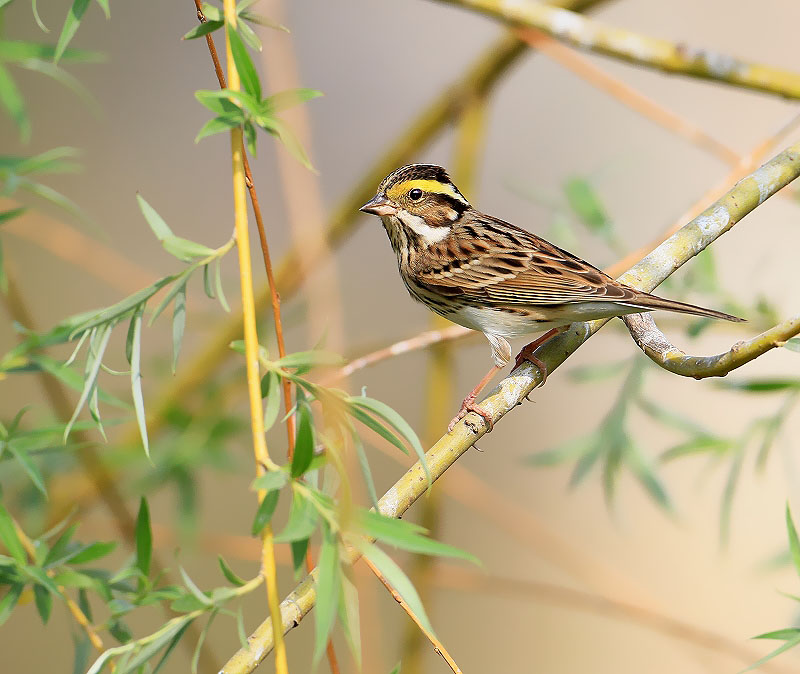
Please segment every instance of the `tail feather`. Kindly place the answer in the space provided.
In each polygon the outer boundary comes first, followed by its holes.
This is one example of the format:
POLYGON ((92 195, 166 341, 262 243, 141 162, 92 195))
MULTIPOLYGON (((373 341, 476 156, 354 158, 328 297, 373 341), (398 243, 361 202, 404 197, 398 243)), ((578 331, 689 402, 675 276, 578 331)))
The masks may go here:
POLYGON ((662 310, 701 316, 737 322, 746 322, 746 319, 738 317, 722 312, 690 304, 667 299, 646 293, 643 293, 630 302, 630 305, 642 308, 646 310, 662 310))

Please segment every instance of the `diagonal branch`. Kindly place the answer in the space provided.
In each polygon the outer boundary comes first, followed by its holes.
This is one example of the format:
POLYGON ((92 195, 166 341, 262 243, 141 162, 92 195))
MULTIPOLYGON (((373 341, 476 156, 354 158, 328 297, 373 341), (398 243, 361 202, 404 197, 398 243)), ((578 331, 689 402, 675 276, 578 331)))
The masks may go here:
POLYGON ((475 10, 514 25, 539 29, 552 37, 577 47, 650 68, 719 82, 794 99, 800 98, 800 74, 771 66, 746 62, 729 55, 648 36, 583 17, 574 12, 531 1, 517 0, 512 2, 501 0, 439 0, 444 2, 475 10))
MULTIPOLYGON (((768 198, 800 175, 800 143, 796 143, 735 185, 729 192, 677 232, 624 274, 619 280, 640 290, 651 291, 681 266, 705 248, 768 198)), ((471 412, 425 454, 431 480, 436 480, 489 429, 486 420, 471 412)), ((540 371, 531 363, 525 362, 504 379, 480 404, 495 423, 523 401, 542 380, 540 371)), ((379 501, 379 512, 390 517, 400 517, 427 490, 427 482, 423 466, 417 461, 379 501)), ((604 320, 587 323, 575 323, 565 332, 550 340, 536 351, 536 357, 543 361, 550 374, 608 321, 604 320)), ((271 620, 265 620, 249 638, 248 647, 235 653, 222 670, 226 674, 236 674, 253 671, 272 649, 274 635, 271 620)), ((317 569, 314 569, 281 604, 282 623, 281 630, 284 634, 297 625, 313 607, 316 600, 317 569)))
POLYGON ((688 355, 672 344, 664 334, 659 330, 651 314, 636 314, 623 318, 634 340, 648 357, 659 366, 675 374, 698 379, 717 376, 721 377, 772 349, 781 346, 790 338, 800 333, 800 315, 794 316, 749 340, 737 342, 730 350, 717 355, 704 357, 688 355))

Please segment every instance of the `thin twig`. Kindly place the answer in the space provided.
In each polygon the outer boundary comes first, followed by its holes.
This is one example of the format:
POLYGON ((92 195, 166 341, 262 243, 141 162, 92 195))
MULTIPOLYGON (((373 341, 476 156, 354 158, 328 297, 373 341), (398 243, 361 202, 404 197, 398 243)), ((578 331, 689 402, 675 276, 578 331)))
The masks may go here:
POLYGON ((532 27, 573 46, 660 71, 685 75, 705 79, 794 99, 800 98, 800 74, 775 67, 745 62, 729 55, 670 42, 599 22, 570 11, 531 1, 477 0, 439 0, 446 3, 471 9, 516 26, 532 27))
POLYGON ((434 649, 445 661, 455 674, 462 674, 460 669, 443 645, 434 634, 429 631, 389 581, 373 563, 365 556, 364 561, 373 573, 383 584, 391 594, 394 599, 400 604, 409 616, 416 624, 429 640, 434 647, 434 649))
MULTIPOLYGON (((63 598, 71 614, 76 621, 86 634, 91 644, 98 652, 102 653, 105 649, 101 638, 85 614, 75 601, 67 595, 66 590, 63 586, 58 585, 57 587, 63 598)), ((37 556, 35 547, 30 539, 16 520, 12 518, 13 525, 20 541, 32 563, 36 563, 37 556)), ((55 577, 56 573, 54 569, 50 569, 44 572, 51 579, 55 577)), ((115 665, 111 662, 111 671, 115 672, 115 665)))
MULTIPOLYGON (((266 442, 260 386, 259 347, 256 325, 245 189, 243 132, 241 127, 231 128, 231 148, 235 226, 239 259, 247 381, 250 405, 252 436, 257 476, 269 470, 277 470, 278 466, 270 458, 266 442)), ((278 620, 281 615, 279 606, 273 530, 268 522, 261 534, 263 547, 261 571, 266 581, 269 612, 273 620, 278 620)), ((228 72, 228 88, 233 91, 240 90, 239 75, 232 56, 230 41, 226 32, 226 56, 228 72)), ((276 670, 279 674, 289 674, 285 645, 282 636, 275 640, 276 670)), ((224 0, 225 25, 235 31, 237 19, 235 0, 224 0)), ((266 493, 262 488, 258 493, 259 502, 263 501, 266 493)))
MULTIPOLYGON (((800 174, 800 142, 783 151, 755 173, 739 183, 726 195, 620 277, 621 281, 640 290, 651 291, 683 264, 709 245, 742 218, 800 174), (727 217, 722 218, 718 209, 724 209, 727 217)), ((434 482, 489 429, 488 421, 471 412, 426 453, 427 472, 419 461, 407 471, 379 501, 379 512, 390 517, 400 517, 428 488, 427 473, 434 482)), ((249 639, 248 647, 240 650, 230 659, 223 670, 227 674, 251 672, 271 650, 275 634, 284 633, 297 626, 313 607, 316 599, 315 587, 318 570, 314 569, 281 604, 283 621, 279 630, 273 630, 271 621, 267 620, 256 629, 249 639)), ((526 362, 513 370, 480 404, 495 423, 522 402, 525 398, 542 380, 542 373, 531 363, 526 362)), ((546 364, 548 373, 552 373, 587 340, 609 321, 600 320, 587 323, 577 323, 539 348, 535 355, 546 364)))
MULTIPOLYGON (((262 214, 243 139, 241 151, 245 176, 245 180, 255 217, 264 264, 268 282, 267 287, 271 304, 279 358, 286 356, 280 305, 280 298, 274 278, 269 248, 266 237, 262 214)), ((224 90, 227 86, 212 34, 207 32, 205 38, 220 88, 224 90)), ((295 419, 293 415, 286 420, 288 440, 288 453, 290 460, 293 452, 295 433, 295 419)), ((284 407, 287 415, 291 407, 291 384, 287 378, 281 381, 284 400, 284 407)), ((202 0, 194 0, 198 19, 203 24, 207 20, 202 11, 202 0)), ((241 317, 237 317, 237 327, 241 324, 241 317)), ((150 428, 152 434, 154 429, 150 428)))
POLYGON ((650 359, 662 368, 679 375, 699 379, 710 377, 721 377, 772 349, 782 346, 789 339, 800 333, 800 315, 794 316, 749 340, 737 342, 730 350, 718 355, 702 357, 688 355, 671 343, 664 333, 659 330, 651 314, 635 314, 623 318, 633 339, 650 359))

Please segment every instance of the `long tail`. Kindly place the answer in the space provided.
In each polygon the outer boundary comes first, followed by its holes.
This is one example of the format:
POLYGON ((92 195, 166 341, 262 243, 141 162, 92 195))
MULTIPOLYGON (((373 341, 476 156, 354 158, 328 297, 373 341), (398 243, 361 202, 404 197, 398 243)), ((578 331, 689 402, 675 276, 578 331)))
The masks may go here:
POLYGON ((738 317, 722 312, 672 300, 645 293, 643 293, 630 302, 630 305, 642 308, 646 310, 662 310, 708 317, 736 322, 746 322, 746 319, 738 317))

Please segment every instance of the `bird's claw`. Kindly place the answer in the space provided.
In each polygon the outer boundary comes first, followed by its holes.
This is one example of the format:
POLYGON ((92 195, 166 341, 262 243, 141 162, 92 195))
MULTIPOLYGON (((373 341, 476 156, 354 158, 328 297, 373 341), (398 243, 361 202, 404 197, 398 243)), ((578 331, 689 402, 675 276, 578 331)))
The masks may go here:
POLYGON ((493 429, 493 420, 489 412, 475 404, 475 396, 471 395, 465 398, 458 413, 451 421, 448 426, 448 432, 452 431, 456 424, 460 421, 470 412, 474 412, 483 418, 486 422, 488 426, 488 433, 493 429))

